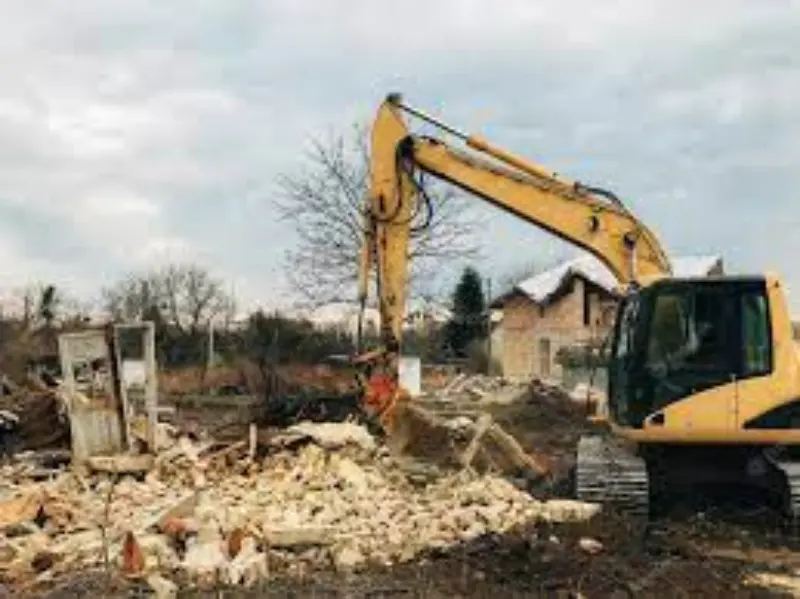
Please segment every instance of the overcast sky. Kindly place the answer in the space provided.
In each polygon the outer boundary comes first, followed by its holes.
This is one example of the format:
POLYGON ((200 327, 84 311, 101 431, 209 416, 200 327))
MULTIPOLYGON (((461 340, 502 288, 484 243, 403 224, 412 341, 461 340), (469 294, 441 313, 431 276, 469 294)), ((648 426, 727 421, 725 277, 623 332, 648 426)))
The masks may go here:
MULTIPOLYGON (((245 304, 275 305, 286 300, 281 254, 294 240, 284 224, 275 222, 268 203, 278 174, 297 165, 310 137, 349 127, 355 120, 370 118, 386 92, 402 91, 408 101, 573 178, 615 189, 676 254, 721 253, 732 271, 777 270, 796 291, 791 304, 800 313, 800 204, 796 192, 800 179, 800 5, 791 1, 721 1, 411 0, 245 1, 233 0, 83 0, 76 2, 4 0, 0 13, 0 257, 3 292, 32 280, 54 281, 85 295, 133 268, 183 257, 199 261, 230 281, 245 304)), ((492 209, 480 207, 488 215, 482 267, 494 273, 569 250, 564 245, 492 209)))

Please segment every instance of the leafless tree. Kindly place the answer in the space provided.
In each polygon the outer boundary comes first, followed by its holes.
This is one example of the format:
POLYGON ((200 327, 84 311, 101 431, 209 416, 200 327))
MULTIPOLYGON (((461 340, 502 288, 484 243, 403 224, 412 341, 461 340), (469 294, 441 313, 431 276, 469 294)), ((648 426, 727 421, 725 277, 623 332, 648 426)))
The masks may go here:
POLYGON ((14 300, 14 309, 9 311, 8 316, 14 317, 24 330, 35 330, 43 327, 50 328, 59 323, 76 322, 82 320, 88 312, 88 307, 82 302, 61 287, 41 282, 32 282, 15 289, 12 293, 14 300))
POLYGON ((102 290, 103 302, 108 313, 116 320, 136 320, 144 317, 155 308, 165 321, 183 331, 195 331, 212 320, 217 320, 224 326, 230 322, 235 313, 235 300, 226 290, 223 281, 215 277, 207 270, 200 266, 192 264, 168 264, 159 269, 131 274, 116 284, 102 290))
MULTIPOLYGON (((278 181, 280 192, 275 204, 281 219, 291 224, 298 238, 298 245, 286 253, 286 274, 292 286, 308 303, 319 304, 334 301, 351 301, 354 297, 359 251, 362 235, 362 211, 369 184, 369 129, 356 123, 349 135, 331 135, 327 141, 313 140, 304 165, 294 172, 282 175, 278 181)), ((443 268, 454 259, 474 259, 478 252, 478 245, 473 235, 477 222, 469 207, 469 202, 441 183, 427 180, 423 184, 432 201, 433 215, 428 226, 412 237, 410 249, 410 276, 414 291, 420 291, 429 275, 443 268)), ((425 210, 420 210, 416 218, 420 221, 426 217, 425 210)))

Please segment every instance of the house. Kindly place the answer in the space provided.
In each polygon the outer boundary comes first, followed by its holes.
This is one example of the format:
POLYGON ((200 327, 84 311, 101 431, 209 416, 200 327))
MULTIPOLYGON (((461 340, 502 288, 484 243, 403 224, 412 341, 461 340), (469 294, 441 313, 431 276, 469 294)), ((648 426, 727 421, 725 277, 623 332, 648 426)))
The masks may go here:
MULTIPOLYGON (((511 290, 491 303, 492 308, 502 310, 501 332, 502 346, 495 355, 499 361, 504 376, 511 379, 561 378, 562 370, 556 361, 556 355, 560 348, 569 347, 604 338, 612 326, 618 298, 615 289, 618 283, 610 270, 593 255, 583 255, 522 281, 511 290)), ((678 257, 672 260, 675 276, 704 276, 723 273, 722 257, 715 256, 678 257)))
POLYGON ((432 327, 442 326, 449 321, 452 315, 451 311, 447 306, 432 300, 421 298, 412 298, 408 300, 404 318, 404 330, 422 332, 426 332, 432 327))

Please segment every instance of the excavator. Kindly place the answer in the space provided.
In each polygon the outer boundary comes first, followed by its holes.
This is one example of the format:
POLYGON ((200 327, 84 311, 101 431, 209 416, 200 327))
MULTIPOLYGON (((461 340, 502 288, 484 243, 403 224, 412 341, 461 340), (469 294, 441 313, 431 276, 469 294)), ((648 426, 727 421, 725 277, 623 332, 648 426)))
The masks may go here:
POLYGON ((422 174, 450 184, 596 256, 617 278, 620 299, 608 341, 606 409, 588 416, 594 425, 578 442, 573 481, 577 498, 611 507, 632 516, 650 518, 655 497, 672 484, 743 483, 774 494, 787 515, 796 520, 800 511, 800 350, 794 341, 784 284, 776 273, 682 277, 674 275, 669 257, 652 230, 643 224, 614 192, 573 181, 476 136, 461 131, 408 104, 395 92, 381 102, 370 135, 370 188, 365 200, 358 294, 362 309, 367 303, 373 272, 381 325, 379 347, 357 358, 364 367, 363 406, 380 422, 388 437, 407 435, 409 395, 399 382, 399 362, 409 274, 410 237, 432 219, 434 207, 420 179, 422 174), (406 122, 412 118, 429 125, 439 136, 413 134, 406 122))

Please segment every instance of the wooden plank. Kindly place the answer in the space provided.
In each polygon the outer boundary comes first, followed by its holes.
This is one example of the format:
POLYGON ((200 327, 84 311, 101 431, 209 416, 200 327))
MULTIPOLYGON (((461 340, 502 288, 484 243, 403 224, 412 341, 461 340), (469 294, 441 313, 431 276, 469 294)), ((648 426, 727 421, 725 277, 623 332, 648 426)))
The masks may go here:
POLYGON ((474 460, 475 456, 481 445, 482 438, 493 424, 493 419, 490 413, 483 413, 479 418, 476 424, 475 433, 468 446, 461 456, 461 462, 464 468, 469 468, 474 460))

